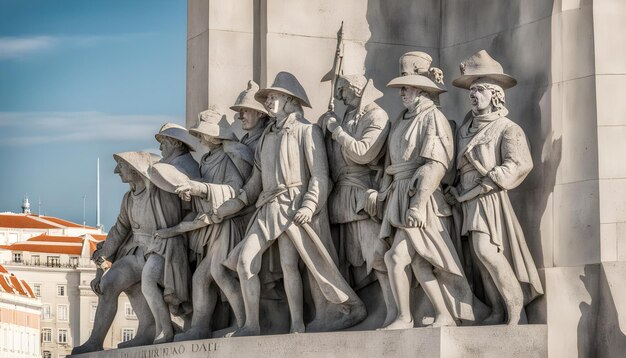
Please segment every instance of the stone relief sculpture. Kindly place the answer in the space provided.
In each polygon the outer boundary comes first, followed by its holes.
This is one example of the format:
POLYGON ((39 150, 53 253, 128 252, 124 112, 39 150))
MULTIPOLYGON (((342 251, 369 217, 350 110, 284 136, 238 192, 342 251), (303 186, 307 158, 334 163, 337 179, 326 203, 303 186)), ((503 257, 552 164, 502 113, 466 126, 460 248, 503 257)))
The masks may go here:
POLYGON ((396 317, 397 313, 383 256, 390 246, 385 240, 379 238, 380 224, 377 218, 377 204, 378 178, 382 168, 380 162, 384 155, 384 149, 389 129, 389 120, 386 112, 373 101, 381 97, 383 93, 375 88, 372 80, 368 80, 362 75, 338 76, 335 96, 336 100, 342 100, 347 108, 342 120, 333 112, 328 112, 319 120, 326 135, 326 140, 330 171, 334 186, 328 204, 331 224, 339 225, 340 252, 346 253, 340 260, 354 267, 365 265, 367 274, 374 270, 381 287, 387 311, 384 326, 390 324, 396 317))
POLYGON ((234 197, 241 188, 251 169, 252 154, 249 148, 237 141, 225 117, 217 108, 213 107, 199 114, 199 125, 190 129, 190 133, 197 136, 211 150, 201 158, 200 168, 201 180, 188 180, 174 189, 184 200, 192 200, 192 211, 183 222, 175 226, 156 231, 154 237, 163 239, 184 233, 189 235, 190 254, 196 266, 192 279, 193 309, 191 328, 175 337, 176 341, 205 338, 211 337, 211 322, 219 294, 212 282, 219 287, 232 307, 238 328, 243 325, 244 319, 243 300, 241 296, 239 285, 236 280, 221 263, 225 260, 230 250, 241 240, 245 227, 241 217, 223 218, 218 221, 214 220, 215 211, 223 202, 234 197))
POLYGON ((411 265, 413 273, 435 309, 435 319, 431 326, 453 326, 463 320, 474 321, 473 304, 473 295, 464 277, 459 259, 450 237, 450 209, 440 188, 441 182, 453 157, 453 139, 449 123, 434 103, 436 96, 445 91, 440 70, 431 66, 432 58, 424 52, 408 52, 400 58, 400 76, 389 82, 388 87, 400 88, 400 96, 406 109, 392 125, 388 145, 384 179, 380 199, 385 200, 385 207, 380 236, 393 238, 392 246, 385 256, 393 293, 398 309, 398 316, 385 329, 413 328, 414 322, 410 309, 410 279, 406 273, 407 266, 411 265))
POLYGON ((458 132, 457 168, 459 177, 458 184, 451 192, 452 200, 461 203, 463 217, 461 234, 470 238, 475 255, 479 261, 479 267, 486 295, 492 307, 492 314, 482 323, 487 324, 517 324, 524 321, 523 306, 543 292, 536 267, 528 249, 523 233, 506 191, 516 188, 529 173, 533 165, 528 142, 522 129, 507 117, 508 111, 505 106, 505 90, 516 85, 517 81, 503 72, 503 67, 485 51, 482 50, 460 64, 461 76, 453 81, 453 85, 470 91, 469 96, 471 109, 458 132))
POLYGON ((155 320, 141 289, 142 271, 146 261, 145 256, 149 249, 153 229, 157 226, 154 212, 146 212, 147 207, 152 207, 147 169, 158 160, 157 156, 142 152, 126 152, 115 154, 114 159, 118 162, 114 172, 119 175, 122 181, 129 184, 130 189, 123 197, 119 215, 115 224, 108 233, 107 238, 92 256, 99 268, 97 278, 90 284, 99 297, 92 334, 84 344, 73 348, 72 354, 86 353, 103 349, 103 343, 117 311, 118 297, 123 291, 127 294, 139 321, 137 336, 131 340, 118 344, 120 348, 151 344, 155 339, 155 320))
POLYGON ((443 71, 432 66, 432 57, 421 51, 408 52, 400 57, 400 75, 386 86, 399 89, 404 109, 397 120, 390 122, 386 112, 374 101, 384 96, 365 75, 340 75, 343 54, 340 30, 334 71, 334 98, 347 105, 341 118, 330 108, 314 126, 304 117, 303 108, 311 106, 305 90, 295 76, 287 72, 278 73, 271 87, 262 89, 252 80, 230 108, 237 113, 246 134, 238 141, 225 115, 215 105, 200 113, 198 125, 190 129, 167 122, 156 135, 163 158, 144 152, 115 153, 116 173, 131 187, 124 197, 116 224, 92 256, 100 269, 91 287, 100 296, 93 330, 87 342, 71 351, 75 354, 99 350, 112 323, 121 291, 127 294, 139 320, 138 336, 118 347, 209 338, 218 330, 237 336, 260 335, 260 301, 263 291, 282 281, 290 312, 290 333, 345 329, 363 321, 367 315, 365 306, 347 281, 354 281, 357 269, 380 283, 386 314, 381 329, 404 329, 422 325, 445 326, 526 322, 524 305, 543 293, 542 285, 507 192, 520 185, 533 167, 529 145, 523 130, 507 117, 504 91, 516 85, 516 79, 504 73, 501 65, 482 50, 461 63, 461 76, 453 81, 454 86, 469 90, 470 109, 455 136, 439 107, 439 95, 447 91, 443 84, 443 71), (476 298, 465 274, 478 270, 489 308, 476 298), (305 325, 305 273, 316 309, 314 320, 305 325), (434 310, 434 320, 410 308, 412 296, 434 310), (221 299, 230 305, 234 322, 217 321, 216 316, 228 317, 230 312, 216 308, 221 299), (185 331, 172 322, 172 315, 185 318, 185 331), (198 164, 190 152, 208 148, 198 164), (338 243, 333 243, 329 223, 338 227, 338 243), (425 295, 410 286, 415 279, 425 295), (350 267, 353 272, 344 278, 342 269, 350 267), (462 245, 471 246, 472 256, 463 251, 462 245))
POLYGON ((329 184, 327 160, 323 136, 319 128, 308 123, 303 116, 302 106, 310 107, 306 93, 296 78, 291 73, 281 72, 276 76, 272 87, 258 91, 254 98, 263 103, 272 118, 257 146, 254 169, 251 177, 244 186, 239 196, 224 203, 217 211, 218 217, 226 217, 237 212, 252 202, 256 202, 257 210, 248 227, 238 258, 237 268, 242 289, 246 311, 246 323, 234 336, 258 335, 260 331, 259 318, 259 302, 260 284, 258 276, 261 264, 261 255, 276 241, 280 251, 280 259, 291 318, 291 333, 305 332, 303 312, 303 288, 298 265, 299 259, 303 261, 328 301, 345 307, 341 324, 347 327, 361 321, 366 315, 363 303, 345 281, 319 236, 320 225, 325 225, 321 213, 328 195, 329 184))

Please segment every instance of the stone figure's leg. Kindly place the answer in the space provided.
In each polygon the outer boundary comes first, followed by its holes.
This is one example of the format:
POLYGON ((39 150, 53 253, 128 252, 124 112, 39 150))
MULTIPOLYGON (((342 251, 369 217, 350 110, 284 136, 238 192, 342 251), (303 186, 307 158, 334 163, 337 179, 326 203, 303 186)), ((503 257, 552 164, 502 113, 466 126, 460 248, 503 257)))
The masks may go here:
POLYGON ((498 252, 497 247, 490 242, 490 236, 484 233, 472 231, 472 243, 477 257, 487 270, 495 285, 499 292, 507 312, 507 324, 511 325, 519 323, 523 306, 523 294, 519 283, 508 261, 502 252, 498 252))
POLYGON ((237 328, 239 328, 243 326, 245 319, 245 312, 242 294, 240 285, 236 278, 233 275, 222 263, 228 256, 228 237, 223 240, 220 240, 214 244, 213 251, 213 257, 211 260, 210 272, 216 283, 224 293, 233 311, 235 317, 237 328))
POLYGON ((289 306, 291 321, 290 333, 304 333, 305 329, 303 315, 303 288, 302 279, 298 268, 299 256, 298 252, 293 244, 284 233, 278 238, 278 242, 280 253, 280 260, 283 273, 284 287, 289 306))
POLYGON ((155 344, 173 341, 174 334, 168 307, 163 298, 163 291, 161 287, 163 282, 165 259, 161 256, 157 254, 151 254, 148 258, 142 272, 142 276, 141 283, 142 291, 149 305, 156 322, 156 335, 154 341, 155 344))
POLYGON ((118 298, 120 293, 140 281, 141 277, 141 267, 133 255, 129 255, 114 262, 114 264, 102 278, 100 284, 100 288, 103 293, 99 298, 92 334, 84 344, 76 347, 72 350, 72 354, 86 353, 103 349, 103 342, 117 312, 118 298))
POLYGON ((373 267, 376 276, 378 280, 386 307, 386 316, 383 325, 383 327, 388 325, 397 317, 398 313, 397 307, 393 295, 389 277, 384 260, 384 256, 387 251, 387 245, 381 240, 376 249, 376 258, 373 267))
POLYGON ((506 317, 505 309, 503 305, 501 296, 489 272, 485 266, 481 261, 477 259, 477 265, 481 278, 484 293, 491 306, 491 310, 488 316, 479 323, 482 325, 491 325, 502 324, 506 317))
POLYGON ((237 268, 242 290, 246 317, 245 324, 241 328, 234 332, 232 336, 247 336, 260 334, 259 312, 260 298, 260 281, 258 276, 261 266, 261 256, 271 245, 274 241, 267 241, 253 233, 245 238, 239 259, 237 268))
POLYGON ((390 283, 393 295, 398 311, 398 315, 392 323, 382 329, 401 329, 412 328, 414 325, 410 307, 410 283, 409 274, 405 268, 412 263, 411 252, 412 248, 408 241, 408 237, 402 230, 398 230, 395 235, 394 242, 391 248, 385 255, 385 261, 389 275, 390 283))
POLYGON ((141 283, 139 282, 133 285, 128 289, 124 291, 128 297, 132 307, 138 319, 138 324, 137 333, 134 338, 128 341, 119 343, 117 348, 125 348, 145 345, 152 344, 154 340, 156 330, 154 317, 146 300, 141 290, 141 283))
POLYGON ((337 306, 335 310, 328 310, 322 316, 316 315, 315 320, 308 324, 306 328, 307 332, 315 332, 325 330, 337 330, 350 327, 362 321, 368 315, 364 304, 345 280, 337 267, 324 247, 317 246, 310 238, 304 240, 307 234, 301 226, 291 225, 285 230, 294 247, 321 291, 326 299, 337 306))
POLYGON ((432 304, 435 310, 435 320, 432 325, 433 327, 452 326, 456 326, 456 322, 448 310, 438 282, 433 272, 433 266, 426 260, 419 255, 413 255, 412 266, 416 277, 432 304))
POLYGON ((211 262, 211 258, 208 256, 202 260, 192 276, 192 293, 193 311, 191 328, 185 332, 177 334, 174 340, 179 341, 202 339, 211 338, 211 324, 213 312, 218 299, 216 290, 211 285, 213 279, 210 272, 211 262))

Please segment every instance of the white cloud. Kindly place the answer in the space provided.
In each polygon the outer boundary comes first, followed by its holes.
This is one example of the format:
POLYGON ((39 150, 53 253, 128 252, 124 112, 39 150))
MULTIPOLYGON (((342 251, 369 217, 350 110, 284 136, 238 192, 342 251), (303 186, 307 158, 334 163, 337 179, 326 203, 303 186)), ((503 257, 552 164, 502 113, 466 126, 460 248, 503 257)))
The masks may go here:
POLYGON ((58 43, 58 39, 50 36, 34 36, 30 37, 0 37, 0 58, 12 58, 21 57, 42 51, 53 47, 58 43))
POLYGON ((116 115, 97 112, 0 112, 0 146, 22 146, 46 143, 56 143, 102 141, 128 141, 149 139, 158 131, 162 124, 168 122, 183 123, 184 119, 162 115, 116 115))
POLYGON ((21 58, 39 53, 61 46, 74 46, 81 47, 97 45, 109 41, 114 41, 135 40, 140 37, 152 35, 151 33, 130 33, 128 34, 96 35, 72 35, 68 36, 62 35, 49 35, 10 37, 0 37, 0 59, 21 58))

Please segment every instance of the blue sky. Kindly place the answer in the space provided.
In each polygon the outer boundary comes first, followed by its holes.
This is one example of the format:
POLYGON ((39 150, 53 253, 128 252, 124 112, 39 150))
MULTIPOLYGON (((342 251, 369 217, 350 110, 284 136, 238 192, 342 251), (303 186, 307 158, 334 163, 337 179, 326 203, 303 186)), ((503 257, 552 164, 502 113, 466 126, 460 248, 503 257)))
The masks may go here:
POLYGON ((128 188, 113 172, 115 164, 111 154, 121 151, 159 149, 153 135, 165 121, 184 124, 186 55, 186 1, 182 0, 58 0, 0 0, 0 211, 19 212, 23 195, 28 193, 33 211, 37 213, 37 201, 42 200, 42 213, 82 223, 83 211, 83 195, 86 195, 86 220, 88 225, 96 225, 96 158, 100 157, 102 222, 108 230, 115 221, 122 196, 128 188))

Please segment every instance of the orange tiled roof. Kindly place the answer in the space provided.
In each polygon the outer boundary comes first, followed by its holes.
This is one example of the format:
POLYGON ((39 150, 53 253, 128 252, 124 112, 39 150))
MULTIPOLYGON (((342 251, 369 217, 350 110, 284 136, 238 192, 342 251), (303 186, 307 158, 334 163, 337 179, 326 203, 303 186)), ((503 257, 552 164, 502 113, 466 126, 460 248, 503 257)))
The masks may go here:
POLYGON ((83 238, 79 237, 67 236, 61 236, 41 234, 30 238, 26 240, 28 241, 47 242, 65 242, 78 243, 82 243, 83 239, 83 238))
POLYGON ((102 241, 106 239, 107 235, 105 234, 88 234, 91 236, 95 239, 99 241, 102 241))
POLYGON ((93 229, 95 230, 96 228, 88 226, 84 226, 80 224, 75 223, 65 220, 54 217, 46 216, 38 216, 41 218, 48 221, 67 227, 80 228, 93 229))
POLYGON ((27 242, 18 242, 10 245, 9 250, 14 251, 41 252, 39 253, 52 253, 74 255, 80 255, 82 250, 82 245, 77 245, 73 243, 69 243, 65 245, 36 244, 30 244, 27 242))
POLYGON ((0 214, 0 227, 9 228, 21 228, 44 229, 53 229, 62 228, 62 225, 55 225, 37 220, 30 216, 25 215, 21 214, 0 214))
POLYGON ((0 266, 0 291, 3 292, 19 295, 31 298, 35 298, 34 292, 30 286, 25 280, 21 280, 17 278, 14 274, 10 274, 1 264, 0 266))

